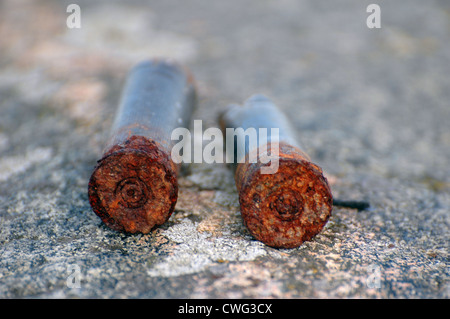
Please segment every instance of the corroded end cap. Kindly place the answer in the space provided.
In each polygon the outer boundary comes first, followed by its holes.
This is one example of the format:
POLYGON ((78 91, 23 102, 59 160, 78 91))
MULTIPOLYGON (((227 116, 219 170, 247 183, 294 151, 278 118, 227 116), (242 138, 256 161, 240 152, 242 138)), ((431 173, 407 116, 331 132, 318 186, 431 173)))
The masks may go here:
POLYGON ((238 165, 235 178, 238 189, 241 212, 244 222, 250 233, 258 240, 269 246, 279 248, 291 248, 299 246, 305 241, 310 240, 322 230, 331 215, 332 209, 332 195, 327 181, 319 167, 306 159, 301 151, 291 146, 284 144, 280 144, 279 155, 279 164, 278 171, 274 174, 261 174, 261 167, 268 164, 254 163, 243 163, 238 165))
POLYGON ((133 136, 122 144, 114 146, 98 163, 90 179, 88 191, 90 203, 94 211, 106 225, 115 230, 133 233, 148 233, 156 226, 160 225, 167 221, 173 212, 177 200, 178 188, 176 173, 177 169, 171 160, 167 152, 153 141, 141 136, 133 136))

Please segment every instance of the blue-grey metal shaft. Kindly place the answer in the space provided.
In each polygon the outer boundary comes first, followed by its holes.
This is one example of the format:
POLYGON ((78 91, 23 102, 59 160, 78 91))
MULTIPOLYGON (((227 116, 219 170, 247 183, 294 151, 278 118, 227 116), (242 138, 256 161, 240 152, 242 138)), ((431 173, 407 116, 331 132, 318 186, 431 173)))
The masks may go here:
MULTIPOLYGON (((230 129, 234 129, 236 142, 227 140, 227 143, 235 143, 235 162, 241 162, 242 158, 239 154, 239 147, 245 147, 245 155, 251 151, 252 145, 259 147, 268 143, 283 142, 301 149, 300 145, 296 139, 296 135, 287 117, 272 101, 262 94, 256 94, 247 99, 243 105, 230 105, 226 111, 222 114, 221 121, 223 130, 230 129), (250 143, 249 138, 252 129, 256 130, 257 139, 257 143, 250 143), (260 133, 265 131, 266 136, 260 133), (238 130, 240 128, 243 130, 238 130)), ((231 144, 227 144, 228 149, 231 144)))
POLYGON ((177 64, 166 60, 152 60, 143 62, 134 67, 129 73, 112 128, 111 137, 108 147, 122 143, 131 136, 136 135, 143 136, 157 142, 168 149, 172 146, 171 133, 177 127, 188 128, 195 103, 196 97, 194 85, 191 75, 183 68, 177 64))

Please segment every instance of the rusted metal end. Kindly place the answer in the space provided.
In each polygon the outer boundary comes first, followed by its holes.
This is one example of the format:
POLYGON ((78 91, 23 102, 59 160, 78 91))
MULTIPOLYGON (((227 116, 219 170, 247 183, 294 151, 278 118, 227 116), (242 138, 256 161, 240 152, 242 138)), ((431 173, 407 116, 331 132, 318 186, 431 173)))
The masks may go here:
POLYGON ((257 149, 249 150, 247 155, 251 152, 257 152, 261 149, 267 149, 267 153, 272 153, 273 149, 278 148, 278 170, 273 174, 263 174, 261 168, 270 165, 259 160, 255 163, 250 163, 247 158, 245 162, 236 164, 235 181, 239 196, 241 214, 245 225, 255 238, 269 246, 279 248, 294 248, 311 239, 321 231, 330 217, 332 212, 333 202, 331 190, 321 168, 310 161, 309 157, 297 144, 293 145, 294 136, 287 120, 281 112, 265 97, 258 95, 249 99, 245 105, 237 110, 235 105, 229 110, 233 113, 225 112, 220 119, 222 128, 226 127, 233 128, 241 127, 245 130, 250 127, 258 128, 280 128, 279 143, 268 143, 264 145, 259 144, 257 149))
POLYGON ((310 240, 321 231, 331 215, 332 209, 332 194, 326 179, 323 175, 321 168, 307 160, 299 149, 284 143, 271 147, 279 147, 279 164, 278 171, 274 174, 261 174, 261 168, 265 165, 260 162, 254 163, 241 163, 237 165, 235 180, 239 195, 240 208, 244 223, 252 235, 258 240, 269 246, 280 248, 291 248, 299 246, 305 241, 310 240))
POLYGON ((94 211, 106 225, 115 230, 133 233, 139 232, 147 233, 156 226, 161 225, 169 219, 176 205, 178 189, 177 178, 177 168, 170 159, 169 155, 154 141, 141 136, 133 136, 122 145, 114 147, 99 161, 89 181, 89 195, 90 203, 94 211))
POLYGON ((173 212, 177 201, 178 187, 177 177, 179 166, 171 160, 171 133, 174 128, 188 126, 196 99, 192 75, 177 64, 166 60, 145 61, 132 69, 129 75, 115 119, 110 140, 102 157, 98 162, 91 176, 88 187, 89 201, 94 211, 106 225, 115 230, 132 233, 147 233, 168 220, 173 212))

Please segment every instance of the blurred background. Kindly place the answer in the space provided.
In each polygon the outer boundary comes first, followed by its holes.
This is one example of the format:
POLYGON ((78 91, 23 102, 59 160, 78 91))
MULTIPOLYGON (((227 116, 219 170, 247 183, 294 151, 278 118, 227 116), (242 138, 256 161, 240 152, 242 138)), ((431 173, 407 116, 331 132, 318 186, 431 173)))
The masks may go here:
POLYGON ((1 1, 0 44, 0 87, 2 96, 1 141, 3 155, 21 154, 19 150, 33 142, 18 136, 22 130, 31 132, 37 146, 45 147, 46 139, 63 138, 64 134, 46 134, 57 129, 52 125, 39 125, 39 129, 30 129, 30 123, 38 114, 47 113, 72 121, 92 138, 96 133, 103 134, 110 124, 127 71, 139 61, 154 57, 172 57, 185 64, 193 71, 199 90, 200 102, 196 117, 216 126, 217 111, 230 103, 241 103, 249 96, 258 92, 266 94, 288 114, 298 129, 300 139, 307 149, 333 173, 371 169, 383 174, 414 178, 438 187, 447 187, 450 179, 447 167, 450 146, 449 113, 449 5, 444 1, 432 1, 426 5, 416 1, 378 1, 381 11, 381 29, 369 29, 366 24, 368 1, 248 1, 157 1, 79 1, 81 28, 68 29, 66 22, 72 12, 65 13, 70 1, 20 1, 1 1))

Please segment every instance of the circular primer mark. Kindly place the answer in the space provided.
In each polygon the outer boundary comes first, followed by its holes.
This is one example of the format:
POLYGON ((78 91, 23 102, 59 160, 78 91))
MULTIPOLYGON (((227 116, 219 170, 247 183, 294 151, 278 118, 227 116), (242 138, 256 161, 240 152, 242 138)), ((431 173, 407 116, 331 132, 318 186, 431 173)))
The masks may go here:
POLYGON ((116 190, 116 197, 118 194, 121 198, 120 205, 124 207, 131 208, 137 208, 141 207, 145 205, 148 199, 148 192, 146 184, 143 181, 136 177, 132 177, 123 180, 118 183, 116 190))

